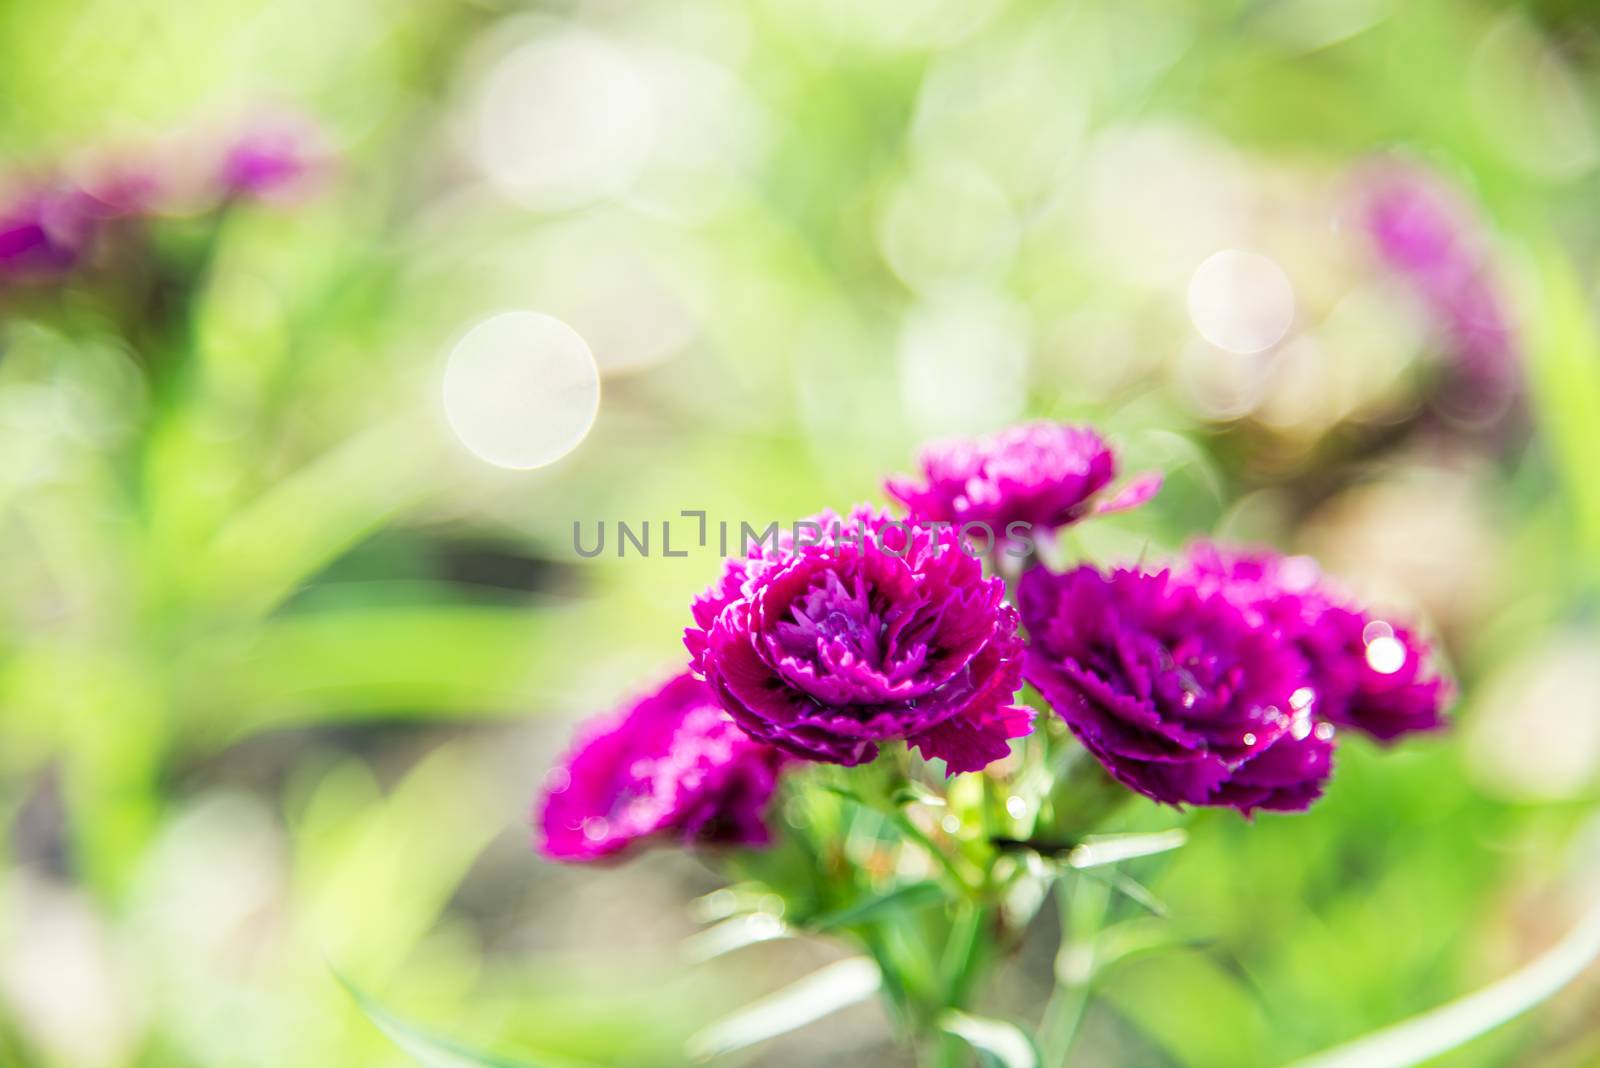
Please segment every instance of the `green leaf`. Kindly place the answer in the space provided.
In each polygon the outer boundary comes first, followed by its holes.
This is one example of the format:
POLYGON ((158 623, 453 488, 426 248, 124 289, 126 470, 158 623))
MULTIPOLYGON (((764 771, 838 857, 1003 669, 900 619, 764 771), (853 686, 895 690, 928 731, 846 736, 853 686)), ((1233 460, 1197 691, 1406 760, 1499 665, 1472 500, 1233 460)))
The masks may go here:
POLYGON ((795 933, 772 913, 754 912, 729 917, 685 939, 682 946, 685 957, 693 963, 703 963, 745 947, 768 941, 791 938, 795 933))
POLYGON ((1093 879, 1116 891, 1157 917, 1166 917, 1169 911, 1165 903, 1155 896, 1150 890, 1133 878, 1118 870, 1103 871, 1093 870, 1086 873, 1086 877, 1093 879))
POLYGON ((418 477, 414 463, 396 462, 396 457, 416 457, 407 440, 415 431, 407 422, 384 424, 351 440, 270 487, 260 498, 234 513, 209 546, 193 561, 188 573, 193 588, 211 604, 233 616, 266 614, 302 581, 392 517, 426 490, 428 480, 418 477))
POLYGON ((1066 861, 1069 866, 1081 870, 1114 864, 1124 861, 1171 851, 1183 846, 1187 840, 1187 832, 1180 828, 1155 833, 1094 836, 1087 838, 1069 852, 1066 861))
POLYGON ((543 654, 551 631, 564 623, 559 614, 496 606, 425 605, 318 611, 287 616, 200 642, 178 664, 185 688, 207 695, 211 704, 231 706, 241 711, 227 726, 234 736, 311 721, 322 722, 421 711, 433 716, 469 713, 476 715, 524 713, 531 693, 556 669, 543 654))
POLYGON ((1588 295, 1566 254, 1548 239, 1536 249, 1536 273, 1524 281, 1527 296, 1541 312, 1533 317, 1529 367, 1531 387, 1539 404, 1540 429, 1564 483, 1591 572, 1600 564, 1600 481, 1593 476, 1600 463, 1600 437, 1593 432, 1600 419, 1600 344, 1588 295))
POLYGON ((336 971, 335 975, 367 1018, 397 1047, 426 1068, 596 1068, 581 1062, 542 1056, 535 1060, 515 1060, 474 1050, 453 1040, 435 1035, 393 1014, 336 971))
POLYGON ((873 803, 856 791, 836 783, 821 781, 817 781, 812 784, 821 790, 857 804, 865 808, 874 808, 873 803))
POLYGON ((946 807, 948 803, 945 797, 935 792, 925 785, 913 780, 893 792, 890 800, 897 805, 919 803, 933 807, 946 807))
POLYGON ((868 922, 888 912, 900 910, 910 911, 923 908, 942 900, 945 896, 943 888, 936 880, 927 880, 903 885, 881 893, 864 897, 845 907, 822 914, 804 925, 810 929, 819 931, 868 922))
POLYGON ((1434 1059, 1503 1024, 1549 999, 1577 978, 1600 957, 1600 906, 1593 907, 1557 945, 1517 972, 1477 992, 1413 1018, 1294 1064, 1291 1068, 1404 1068, 1434 1059))
POLYGON ((1143 957, 1176 950, 1205 948, 1212 940, 1184 933, 1169 922, 1158 918, 1147 917, 1122 922, 1103 929, 1095 939, 1094 960, 1094 974, 1097 979, 1119 964, 1143 957))
POLYGON ((965 902, 956 914, 941 962, 941 971, 943 975, 945 1003, 951 1005, 964 1004, 980 969, 992 952, 987 936, 994 916, 993 908, 965 902))
POLYGON ((736 1051, 807 1025, 834 1012, 872 996, 882 985, 882 975, 877 964, 865 957, 854 957, 836 962, 714 1023, 692 1036, 687 1043, 687 1051, 694 1059, 708 1059, 736 1051))
POLYGON ((381 800, 369 770, 360 760, 345 760, 331 769, 308 795, 295 823, 297 890, 303 915, 328 957, 356 974, 392 974, 410 949, 432 929, 483 848, 504 828, 503 802, 483 780, 480 763, 462 741, 438 747, 409 769, 381 800), (386 886, 383 909, 372 908, 372 887, 386 886))
POLYGON ((989 1062, 1005 1068, 1040 1068, 1042 1057, 1034 1040, 1017 1025, 1004 1021, 972 1015, 955 1010, 948 1010, 938 1018, 941 1029, 964 1040, 989 1062))

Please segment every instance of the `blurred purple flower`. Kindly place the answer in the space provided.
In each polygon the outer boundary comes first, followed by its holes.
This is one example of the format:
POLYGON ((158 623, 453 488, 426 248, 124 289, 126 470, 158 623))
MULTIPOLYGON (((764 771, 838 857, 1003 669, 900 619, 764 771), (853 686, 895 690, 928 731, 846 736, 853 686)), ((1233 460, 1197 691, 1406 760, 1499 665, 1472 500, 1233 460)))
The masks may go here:
POLYGON ((1297 646, 1309 666, 1308 689, 1295 695, 1296 712, 1360 730, 1386 742, 1408 733, 1439 729, 1445 725, 1442 713, 1450 689, 1444 680, 1428 668, 1431 656, 1429 645, 1413 632, 1342 602, 1328 589, 1314 561, 1304 557, 1284 557, 1271 552, 1237 552, 1202 543, 1190 548, 1184 577, 1207 593, 1218 593, 1267 626, 1278 629, 1297 646))
POLYGON ((221 163, 218 179, 225 195, 274 199, 294 196, 325 171, 328 159, 328 149, 319 131, 308 120, 298 117, 282 117, 269 120, 258 120, 227 147, 221 163))
POLYGON ((1116 511, 1136 507, 1155 495, 1161 484, 1159 475, 1142 475, 1110 500, 1098 498, 1116 475, 1116 459, 1106 442, 1091 428, 1040 422, 1010 428, 980 439, 957 439, 928 445, 920 454, 921 479, 891 478, 885 484, 886 491, 919 519, 962 524, 981 521, 999 537, 1010 523, 1024 523, 1043 532, 1073 523, 1093 512, 1116 511))
POLYGON ((965 553, 956 531, 919 528, 863 507, 843 519, 827 512, 809 521, 814 540, 783 539, 774 550, 758 545, 747 560, 728 560, 723 578, 693 602, 694 624, 684 632, 694 670, 706 678, 734 719, 752 735, 807 759, 849 765, 872 760, 883 740, 903 739, 929 759, 944 759, 951 773, 977 770, 1009 753, 1008 740, 1030 732, 1032 711, 1016 704, 1022 653, 1015 611, 1004 601, 1004 582, 984 577, 981 563, 965 553))
POLYGON ((0 211, 0 279, 25 280, 57 276, 72 270, 89 250, 97 231, 97 219, 91 199, 77 189, 65 185, 54 184, 28 189, 0 211))
POLYGON ((118 168, 105 171, 82 183, 83 194, 91 205, 90 209, 98 218, 111 219, 161 215, 160 202, 164 192, 162 178, 151 167, 128 161, 118 168))
POLYGON ((1227 600, 1175 579, 1170 573, 1118 569, 1106 575, 1087 565, 1061 575, 1038 567, 1023 574, 1018 595, 1030 638, 1024 674, 1115 779, 1161 803, 1231 806, 1247 814, 1256 809, 1302 811, 1320 795, 1331 768, 1334 730, 1293 715, 1292 698, 1305 682, 1305 662, 1292 644, 1227 600))
POLYGON ((1512 320, 1488 263, 1481 234, 1465 204, 1437 178, 1420 168, 1393 163, 1369 171, 1361 190, 1363 223, 1384 263, 1408 280, 1423 302, 1449 345, 1463 396, 1456 399, 1469 406, 1468 415, 1497 414, 1519 388, 1519 352, 1512 320))
POLYGON ((178 150, 163 155, 143 152, 91 152, 92 165, 46 179, 25 182, 9 202, 0 201, 0 282, 55 281, 81 267, 97 246, 115 247, 114 222, 183 213, 214 203, 217 195, 281 198, 303 191, 311 180, 325 170, 328 157, 325 143, 310 122, 295 118, 258 122, 224 149, 217 165, 215 148, 178 150), (208 160, 203 180, 183 173, 183 159, 197 156, 208 160))
POLYGON ((784 758, 776 750, 754 741, 733 724, 704 683, 685 673, 617 712, 590 721, 549 775, 536 818, 542 853, 561 861, 587 861, 614 854, 648 837, 671 837, 686 843, 763 844, 770 838, 763 814, 774 791, 784 758))

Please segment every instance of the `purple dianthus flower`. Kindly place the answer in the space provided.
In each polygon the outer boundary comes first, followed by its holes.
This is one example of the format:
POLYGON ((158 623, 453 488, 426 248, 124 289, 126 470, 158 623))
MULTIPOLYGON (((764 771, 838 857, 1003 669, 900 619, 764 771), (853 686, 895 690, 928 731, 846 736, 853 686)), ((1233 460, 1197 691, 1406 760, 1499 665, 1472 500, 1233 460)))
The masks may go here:
POLYGON ((278 116, 257 121, 227 147, 222 159, 218 179, 225 193, 267 199, 288 198, 303 190, 327 169, 329 152, 321 133, 310 121, 298 116, 278 116))
POLYGON ((1480 231, 1461 198, 1453 195, 1440 179, 1419 168, 1392 163, 1371 170, 1363 191, 1364 225, 1382 261, 1411 284, 1445 338, 1454 357, 1459 401, 1469 406, 1466 414, 1496 414, 1519 388, 1519 355, 1514 325, 1502 293, 1493 276, 1480 231))
POLYGON ((722 579, 695 600, 685 638, 694 671, 704 676, 735 721, 753 736, 806 759, 853 766, 874 759, 880 742, 901 738, 929 759, 944 759, 950 773, 978 770, 1009 752, 1008 740, 1031 730, 1032 711, 1014 702, 1022 677, 1017 613, 1006 602, 1003 581, 984 577, 981 562, 968 554, 957 532, 913 526, 862 507, 844 519, 826 512, 805 524, 817 537, 784 539, 773 549, 758 544, 747 559, 728 561, 722 579))
POLYGON ((77 189, 63 185, 31 190, 0 210, 0 277, 28 279, 58 275, 72 269, 86 252, 94 237, 96 221, 88 198, 77 189))
POLYGON ((1301 811, 1319 796, 1331 768, 1334 728, 1297 714, 1291 701, 1305 681, 1305 662, 1292 645, 1228 600, 1174 579, 1170 573, 1119 569, 1106 574, 1088 565, 1060 575, 1038 567, 1023 574, 1018 595, 1030 638, 1024 673, 1085 746, 1119 782, 1162 803, 1231 806, 1247 814, 1256 809, 1301 811))
POLYGON ((1204 590, 1216 592, 1283 633, 1297 646, 1309 665, 1309 689, 1295 699, 1318 719, 1358 729, 1386 742, 1408 733, 1442 728, 1442 709, 1450 693, 1447 683, 1430 669, 1431 649, 1415 632, 1346 603, 1327 587, 1315 562, 1305 557, 1284 557, 1271 552, 1231 552, 1203 542, 1189 549, 1186 576, 1204 590))
POLYGON ((770 837, 763 815, 776 786, 783 757, 779 752, 748 737, 728 718, 705 683, 685 673, 619 711, 590 721, 581 729, 572 747, 550 772, 536 818, 542 853, 561 861, 587 861, 614 854, 645 838, 668 835, 686 843, 764 844, 770 837))
POLYGON ((920 454, 921 481, 898 476, 885 482, 885 490, 918 518, 956 524, 983 523, 998 537, 1010 523, 1022 523, 1042 532, 1074 523, 1092 512, 1120 511, 1141 505, 1156 493, 1162 483, 1158 475, 1142 475, 1110 500, 1100 496, 1116 475, 1116 458, 1107 443, 1093 429, 1047 422, 1038 422, 1005 429, 986 438, 949 440, 928 445, 920 454))

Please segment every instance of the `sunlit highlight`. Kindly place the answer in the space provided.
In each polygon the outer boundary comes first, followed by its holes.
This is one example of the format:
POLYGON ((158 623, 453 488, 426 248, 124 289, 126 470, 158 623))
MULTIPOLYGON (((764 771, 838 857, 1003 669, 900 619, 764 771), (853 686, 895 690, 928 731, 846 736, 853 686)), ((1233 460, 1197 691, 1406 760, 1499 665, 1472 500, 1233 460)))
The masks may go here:
POLYGON ((498 467, 527 470, 551 464, 576 448, 590 430, 598 410, 600 391, 598 368, 586 342, 567 325, 552 316, 530 311, 500 313, 477 324, 457 343, 448 360, 442 387, 446 416, 455 434, 474 455, 498 467))
POLYGON ((1236 250, 1223 250, 1207 258, 1196 270, 1190 281, 1188 296, 1189 313, 1197 331, 1212 344, 1232 353, 1247 354, 1263 351, 1281 340, 1294 320, 1295 306, 1294 292, 1288 277, 1275 261, 1258 254, 1236 250))

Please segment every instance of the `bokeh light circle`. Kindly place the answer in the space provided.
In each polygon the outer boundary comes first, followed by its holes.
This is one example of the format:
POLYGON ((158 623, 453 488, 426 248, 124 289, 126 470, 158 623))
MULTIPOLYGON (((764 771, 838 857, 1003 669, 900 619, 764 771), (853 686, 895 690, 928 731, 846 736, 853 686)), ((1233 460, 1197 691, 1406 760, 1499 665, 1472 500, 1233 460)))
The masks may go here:
POLYGON ((449 356, 443 380, 443 400, 447 420, 458 438, 474 455, 496 466, 512 469, 533 469, 551 464, 576 448, 589 432, 598 411, 600 392, 599 370, 587 343, 570 327, 555 317, 530 310, 499 313, 476 324, 460 339, 449 356))
POLYGON ((1275 261, 1255 253, 1229 249, 1212 254, 1194 272, 1188 288, 1188 309, 1196 330, 1210 343, 1231 353, 1248 354, 1264 351, 1280 341, 1293 322, 1295 307, 1294 291, 1288 277, 1275 261))
POLYGON ((1405 664, 1407 657, 1406 647, 1396 638, 1389 636, 1380 636, 1366 643, 1366 661, 1371 669, 1380 674, 1391 675, 1399 671, 1405 664))
POLYGON ((655 96, 631 56, 596 33, 566 31, 541 35, 515 49, 495 66, 483 83, 477 111, 476 156, 481 167, 497 188, 519 203, 536 210, 557 211, 585 204, 619 193, 632 182, 651 152, 658 117, 655 96))

